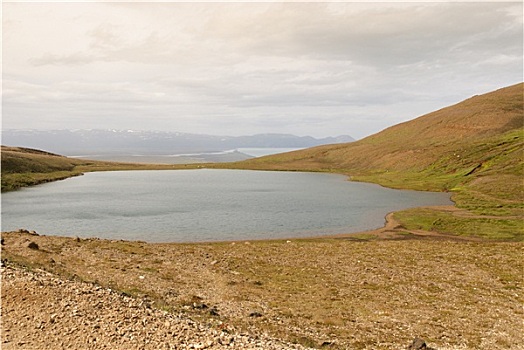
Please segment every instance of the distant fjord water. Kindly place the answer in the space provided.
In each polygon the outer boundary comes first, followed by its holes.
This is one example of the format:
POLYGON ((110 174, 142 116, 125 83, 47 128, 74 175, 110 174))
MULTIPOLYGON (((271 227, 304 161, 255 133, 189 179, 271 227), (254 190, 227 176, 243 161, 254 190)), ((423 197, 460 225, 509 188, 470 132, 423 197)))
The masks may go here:
POLYGON ((2 232, 24 228, 36 231, 41 234, 145 241, 150 242, 184 242, 225 241, 308 237, 332 234, 358 232, 383 226, 385 216, 388 212, 419 206, 452 204, 449 194, 386 189, 377 185, 347 181, 346 176, 320 173, 202 169, 198 170, 156 171, 123 171, 88 173, 82 176, 2 194, 2 232))
POLYGON ((69 157, 74 158, 109 161, 139 163, 178 164, 202 163, 209 162, 229 162, 245 160, 251 158, 287 152, 304 149, 302 148, 283 148, 266 147, 262 148, 240 148, 221 151, 210 152, 192 153, 160 154, 130 154, 126 153, 90 154, 75 155, 69 157))

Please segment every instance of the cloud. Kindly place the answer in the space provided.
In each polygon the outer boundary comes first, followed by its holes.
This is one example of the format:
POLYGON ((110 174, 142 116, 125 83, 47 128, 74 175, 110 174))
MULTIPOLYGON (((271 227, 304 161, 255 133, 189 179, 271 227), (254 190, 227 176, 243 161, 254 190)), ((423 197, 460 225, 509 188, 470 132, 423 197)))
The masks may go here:
POLYGON ((29 125, 40 128, 61 125, 66 128, 80 125, 124 129, 142 127, 163 130, 225 134, 284 132, 324 136, 346 133, 359 137, 474 95, 522 81, 522 3, 180 3, 5 3, 3 21, 4 100, 3 127, 21 127, 29 125))

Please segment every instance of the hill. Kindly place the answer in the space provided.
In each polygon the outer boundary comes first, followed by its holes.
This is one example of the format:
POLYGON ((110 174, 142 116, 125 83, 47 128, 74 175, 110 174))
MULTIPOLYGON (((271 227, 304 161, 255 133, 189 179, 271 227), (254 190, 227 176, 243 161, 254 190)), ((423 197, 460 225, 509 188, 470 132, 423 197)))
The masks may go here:
POLYGON ((8 174, 34 172, 35 173, 45 173, 59 171, 71 171, 76 166, 83 163, 82 161, 69 158, 49 152, 27 148, 19 147, 10 147, 2 146, 2 173, 8 174))
POLYGON ((141 164, 129 163, 109 162, 89 160, 84 160, 67 157, 44 151, 27 148, 2 146, 1 149, 1 192, 14 190, 24 187, 67 178, 80 175, 85 172, 92 171, 127 170, 166 169, 186 168, 197 167, 190 165, 141 164))
MULTIPOLYGON (((467 209, 476 215, 483 215, 482 220, 493 220, 491 216, 508 216, 510 221, 523 214, 524 188, 522 178, 524 173, 523 134, 524 128, 523 87, 522 83, 479 96, 475 96, 457 104, 428 114, 407 122, 393 126, 367 138, 351 143, 315 147, 310 149, 259 158, 236 163, 229 166, 237 168, 306 171, 322 171, 348 174, 353 180, 371 182, 395 188, 442 191, 452 191, 454 200, 459 208, 467 209)), ((512 221, 510 227, 503 231, 523 233, 522 224, 512 221)), ((487 230, 493 230, 489 224, 487 230)), ((446 230, 454 231, 449 226, 446 230)), ((474 225, 482 226, 480 222, 474 225)), ((502 223, 492 223, 497 226, 502 223)))

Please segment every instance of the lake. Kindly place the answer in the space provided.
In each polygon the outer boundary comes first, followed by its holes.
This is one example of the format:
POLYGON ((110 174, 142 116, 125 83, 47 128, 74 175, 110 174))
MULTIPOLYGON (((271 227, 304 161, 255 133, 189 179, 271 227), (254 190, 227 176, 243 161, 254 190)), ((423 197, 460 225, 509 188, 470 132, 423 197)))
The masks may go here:
POLYGON ((452 204, 449 194, 386 189, 377 185, 347 181, 347 176, 317 173, 200 169, 196 170, 156 171, 124 171, 87 173, 82 176, 2 194, 2 232, 24 228, 48 235, 109 238, 153 242, 188 242, 308 237, 332 234, 357 232, 382 227, 386 213, 411 207, 452 204))

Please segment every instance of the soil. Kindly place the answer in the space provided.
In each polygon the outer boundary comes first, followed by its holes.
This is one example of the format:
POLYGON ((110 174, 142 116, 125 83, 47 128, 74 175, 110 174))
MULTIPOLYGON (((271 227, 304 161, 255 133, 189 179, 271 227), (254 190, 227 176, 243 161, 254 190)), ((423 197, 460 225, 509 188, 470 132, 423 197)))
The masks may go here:
POLYGON ((418 232, 405 232, 391 219, 384 229, 351 236, 318 239, 184 244, 163 244, 44 236, 25 232, 3 232, 2 260, 2 349, 302 349, 306 348, 345 349, 404 349, 417 337, 425 339, 428 346, 438 349, 523 349, 523 243, 493 242, 418 232))

